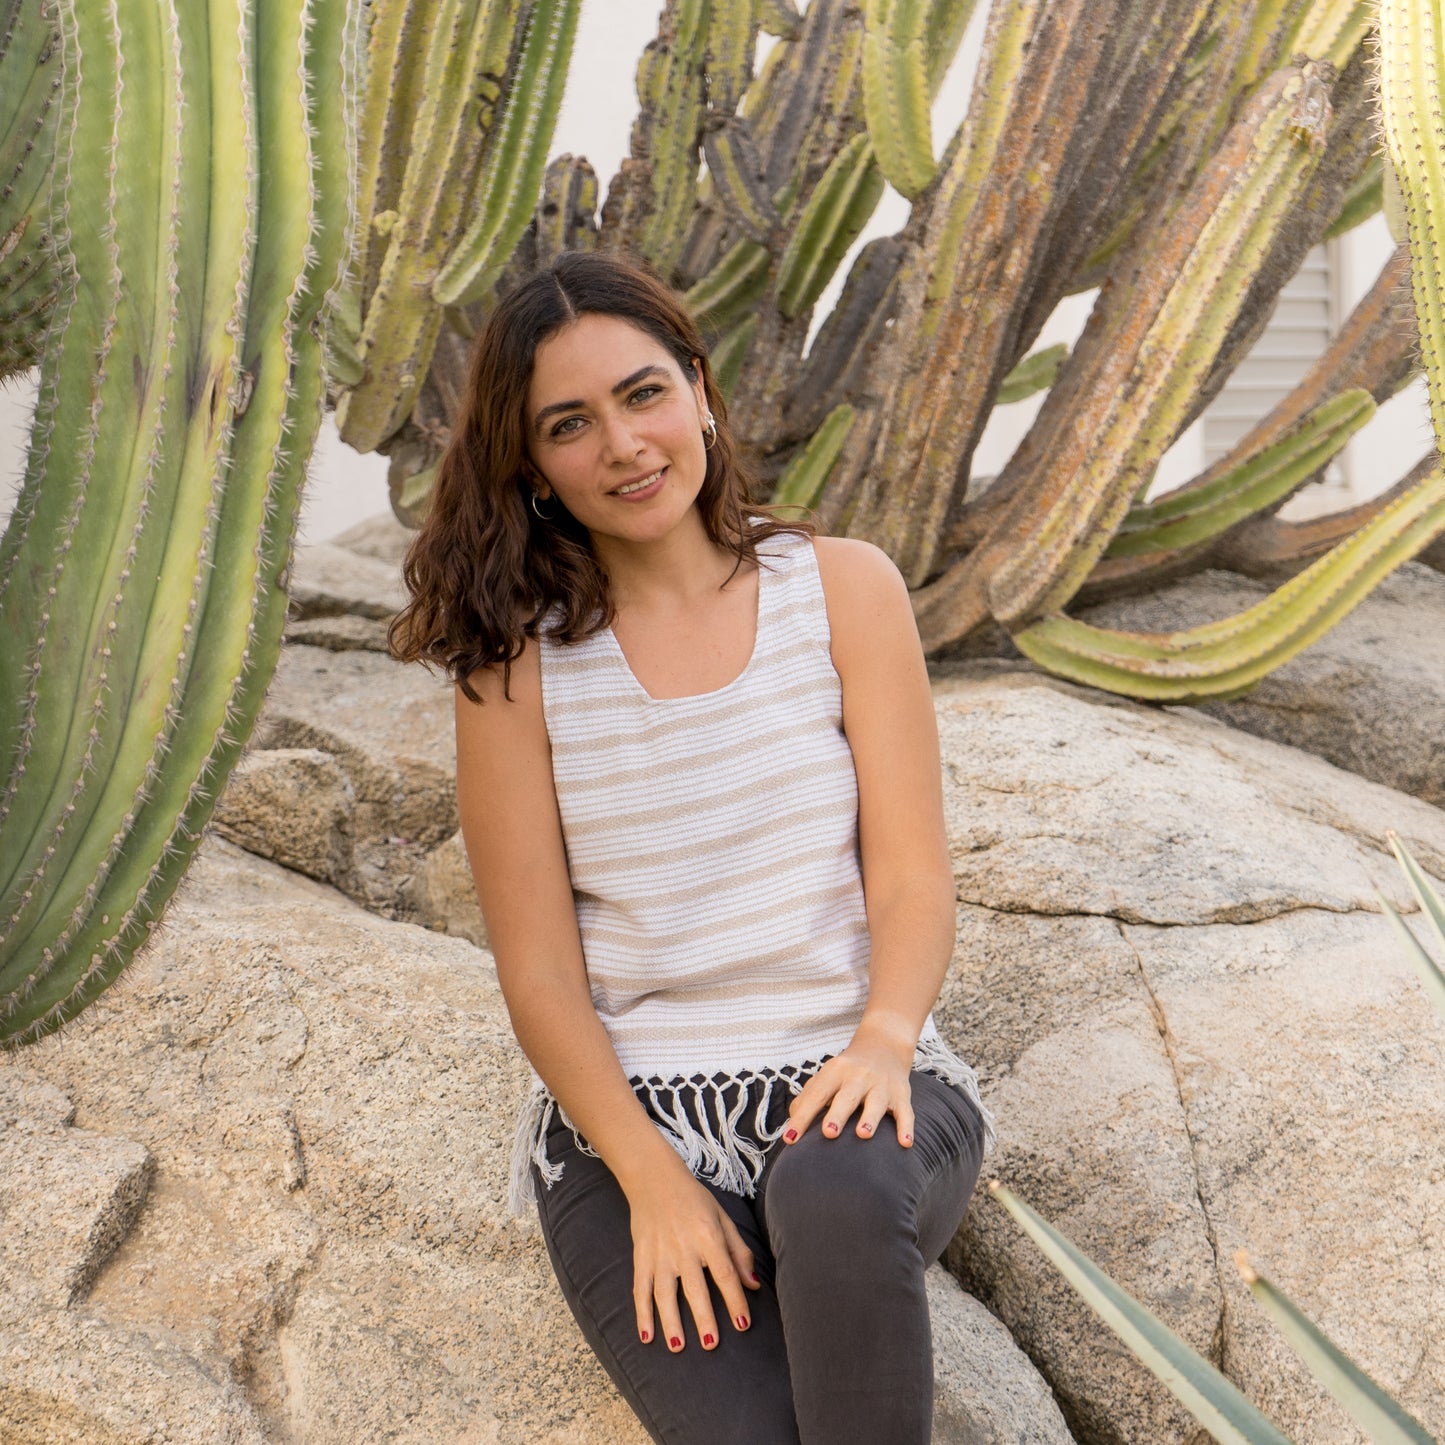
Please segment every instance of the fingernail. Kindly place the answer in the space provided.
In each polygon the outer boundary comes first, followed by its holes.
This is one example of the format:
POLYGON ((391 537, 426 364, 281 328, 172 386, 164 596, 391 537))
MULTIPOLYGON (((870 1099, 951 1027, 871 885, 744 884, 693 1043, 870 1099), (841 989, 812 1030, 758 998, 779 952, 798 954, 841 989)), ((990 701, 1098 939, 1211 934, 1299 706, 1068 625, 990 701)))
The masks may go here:
POLYGON ((790 1128, 785 1132, 784 1137, 785 1141, 791 1143, 798 1137, 795 1129, 790 1128))
POLYGON ((759 1276, 755 1272, 751 1272, 749 1275, 750 1282, 754 1284, 760 1284, 759 1276))
POLYGON ((670 1347, 675 1350, 680 1349, 682 1344, 681 1340, 677 1337, 670 1337, 669 1342, 670 1347))
POLYGON ((824 1125, 825 1132, 827 1132, 836 1134, 839 1126, 835 1123, 830 1121, 824 1125))
POLYGON ((871 1132, 872 1125, 866 1122, 864 1122, 859 1125, 860 1132, 866 1133, 871 1132))
POLYGON ((651 1337, 650 1332, 644 1329, 640 1331, 640 1337, 643 1342, 649 1342, 651 1337))
POLYGON ((743 1315, 738 1315, 735 1319, 739 1329, 744 1330, 748 1328, 748 1321, 747 1317, 743 1315))
POLYGON ((902 1137, 904 1144, 911 1143, 912 1137, 911 1133, 905 1133, 902 1137))
POLYGON ((703 1335, 703 1342, 704 1346, 711 1346, 715 1343, 714 1336, 710 1333, 703 1335))

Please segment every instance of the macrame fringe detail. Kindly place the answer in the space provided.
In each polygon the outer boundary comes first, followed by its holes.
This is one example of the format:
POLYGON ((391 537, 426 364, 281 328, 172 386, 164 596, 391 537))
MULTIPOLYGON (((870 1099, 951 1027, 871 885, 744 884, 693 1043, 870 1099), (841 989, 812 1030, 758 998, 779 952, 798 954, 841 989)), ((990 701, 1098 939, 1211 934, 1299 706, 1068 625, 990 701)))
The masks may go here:
POLYGON ((995 1121, 990 1111, 984 1106, 974 1070, 948 1048, 940 1036, 935 1033, 920 1039, 915 1050, 914 1069, 932 1074, 951 1084, 961 1087, 978 1109, 984 1125, 984 1151, 985 1157, 994 1149, 996 1142, 995 1121))
MULTIPOLYGON (((696 1177, 751 1199, 766 1161, 766 1152, 737 1127, 748 1107, 753 1082, 764 1083, 752 1116, 752 1133, 765 1147, 777 1141, 786 1126, 786 1119, 772 1130, 766 1124, 774 1088, 781 1083, 795 1096, 832 1054, 800 1064, 668 1080, 656 1077, 629 1080, 660 1132, 696 1177), (735 1084, 738 1097, 729 1105, 724 1095, 735 1084)), ((555 1110, 571 1130, 578 1149, 592 1157, 599 1157, 540 1080, 535 1081, 520 1115, 511 1156, 508 1205, 513 1214, 526 1214, 537 1201, 530 1165, 535 1163, 547 1189, 561 1177, 564 1165, 547 1160, 546 1135, 555 1110)), ((935 1035, 919 1039, 913 1066, 963 1088, 977 1106, 985 1125, 985 1154, 995 1146, 994 1120, 981 1101, 975 1073, 935 1035)))

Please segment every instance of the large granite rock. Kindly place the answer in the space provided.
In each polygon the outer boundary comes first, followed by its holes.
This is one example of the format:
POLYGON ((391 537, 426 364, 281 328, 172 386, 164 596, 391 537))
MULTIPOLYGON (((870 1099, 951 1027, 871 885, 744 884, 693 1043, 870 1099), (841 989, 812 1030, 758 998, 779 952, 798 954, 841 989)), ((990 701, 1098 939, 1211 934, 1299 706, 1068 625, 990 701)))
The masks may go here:
MULTIPOLYGON (((1445 656, 1433 642, 1445 628, 1445 576, 1421 563, 1407 563, 1382 581, 1357 608, 1309 648, 1265 677, 1251 693, 1235 700, 1204 703, 1202 709, 1240 729, 1309 750, 1346 769, 1437 804, 1445 803, 1445 656)), ((1272 589, 1228 571, 1210 571, 1142 596, 1114 600, 1078 610, 1080 618, 1097 625, 1137 631, 1175 631, 1229 616, 1253 606, 1272 589)))
MULTIPOLYGON (((1439 1337, 1438 1258, 1445 1236, 1445 1034, 1379 911, 1374 890, 1410 906, 1383 834, 1393 826, 1434 876, 1445 876, 1445 819, 1435 808, 1189 710, 1150 709, 993 663, 937 685, 949 824, 961 905, 958 953, 934 1017, 978 1067, 1002 1140, 988 1166, 1249 1392, 1302 1445, 1360 1439, 1262 1317, 1231 1264, 1240 1247, 1435 1431, 1445 1430, 1445 1344, 1439 1337)), ((978 1200, 947 1259, 1043 1369, 1081 1442, 1194 1441, 1199 1430, 1097 1321, 998 1208, 978 1200)))
MULTIPOLYGON (((557 1289, 535 1226, 504 1211, 512 1118, 529 1076, 508 1024, 490 957, 466 942, 372 916, 328 889, 212 837, 204 845, 163 928, 119 988, 59 1037, 0 1063, 0 1439, 8 1445, 158 1441, 452 1442, 494 1445, 643 1445, 647 1437, 588 1350, 557 1289)), ((1070 1444, 1046 1384, 951 1278, 936 1268, 928 1283, 937 1323, 939 1445, 1070 1444)))
MULTIPOLYGON (((407 893, 426 855, 457 832, 453 686, 418 666, 404 666, 372 651, 338 652, 312 645, 285 646, 248 748, 248 758, 272 750, 309 750, 328 754, 351 793, 351 870, 330 875, 352 897, 385 917, 412 917, 407 893)), ((236 840, 266 856, 277 856, 271 846, 256 840, 284 833, 284 815, 269 822, 261 810, 255 776, 238 770, 222 806, 222 818, 236 840), (243 828, 236 820, 244 813, 250 820, 243 828)), ((265 767, 264 759, 247 765, 265 767)))

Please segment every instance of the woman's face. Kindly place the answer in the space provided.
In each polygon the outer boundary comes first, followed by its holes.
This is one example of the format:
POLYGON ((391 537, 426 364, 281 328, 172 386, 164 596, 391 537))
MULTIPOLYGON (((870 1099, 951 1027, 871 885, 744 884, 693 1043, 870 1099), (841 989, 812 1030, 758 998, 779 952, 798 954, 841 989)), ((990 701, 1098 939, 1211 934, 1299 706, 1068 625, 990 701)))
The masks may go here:
POLYGON ((572 515, 595 536, 631 541, 657 540, 677 525, 694 505, 705 475, 703 420, 708 411, 701 379, 687 375, 668 351, 638 326, 615 316, 584 314, 538 346, 527 399, 525 422, 529 455, 540 475, 536 488, 544 498, 554 492, 572 515))

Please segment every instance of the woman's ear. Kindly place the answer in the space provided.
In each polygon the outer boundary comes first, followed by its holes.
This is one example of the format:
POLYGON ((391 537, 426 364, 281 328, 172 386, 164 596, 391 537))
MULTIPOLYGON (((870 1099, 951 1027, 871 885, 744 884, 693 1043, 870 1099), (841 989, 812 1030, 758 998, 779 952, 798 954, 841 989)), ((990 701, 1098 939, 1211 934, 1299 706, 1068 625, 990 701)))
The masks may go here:
POLYGON ((689 367, 692 374, 690 379, 699 407, 700 416, 706 416, 710 410, 707 400, 700 357, 694 356, 689 360, 689 367))

